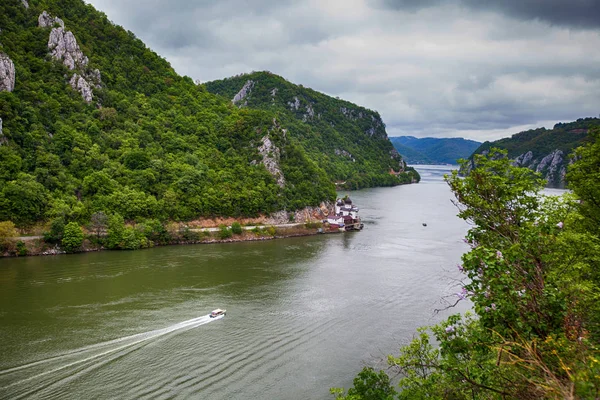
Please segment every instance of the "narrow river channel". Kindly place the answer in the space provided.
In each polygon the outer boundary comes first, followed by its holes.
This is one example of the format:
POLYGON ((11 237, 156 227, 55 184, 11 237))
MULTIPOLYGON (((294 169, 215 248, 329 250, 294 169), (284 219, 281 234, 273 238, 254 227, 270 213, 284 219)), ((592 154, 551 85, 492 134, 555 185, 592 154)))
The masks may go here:
POLYGON ((112 399, 165 398, 232 399, 334 399, 327 390, 333 386, 350 386, 356 373, 366 364, 384 366, 384 357, 410 341, 417 327, 434 323, 450 313, 465 310, 467 305, 437 314, 433 311, 456 299, 459 275, 456 266, 466 248, 462 240, 469 226, 458 218, 442 174, 449 171, 443 167, 421 167, 421 184, 349 192, 366 226, 362 232, 258 242, 161 247, 145 250, 6 259, 0 259, 0 398, 112 399), (214 308, 227 308, 227 316, 213 320, 206 315, 214 308))

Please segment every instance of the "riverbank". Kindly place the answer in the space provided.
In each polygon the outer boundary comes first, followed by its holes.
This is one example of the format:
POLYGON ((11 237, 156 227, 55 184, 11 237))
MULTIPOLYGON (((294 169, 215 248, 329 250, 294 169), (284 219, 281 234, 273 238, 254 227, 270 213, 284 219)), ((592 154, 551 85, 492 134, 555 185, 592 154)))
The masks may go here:
MULTIPOLYGON (((104 251, 109 250, 133 250, 152 247, 197 244, 205 244, 228 243, 272 240, 293 237, 310 236, 319 234, 340 233, 339 231, 323 230, 323 224, 317 221, 305 223, 295 223, 272 225, 256 225, 240 226, 241 232, 236 234, 231 226, 222 225, 198 228, 192 228, 187 224, 177 224, 177 228, 170 225, 169 240, 147 241, 143 244, 134 248, 126 248, 111 249, 106 246, 106 233, 97 236, 88 232, 85 236, 82 246, 71 253, 104 251)), ((34 256, 57 255, 70 253, 62 248, 59 244, 46 242, 43 236, 26 236, 13 239, 5 251, 0 253, 0 257, 11 257, 34 256)))

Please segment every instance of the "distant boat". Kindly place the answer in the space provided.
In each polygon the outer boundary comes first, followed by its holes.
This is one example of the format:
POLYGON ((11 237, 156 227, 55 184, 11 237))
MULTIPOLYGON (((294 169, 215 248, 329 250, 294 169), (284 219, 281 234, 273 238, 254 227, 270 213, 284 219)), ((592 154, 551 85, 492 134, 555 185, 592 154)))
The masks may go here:
POLYGON ((226 315, 226 310, 216 309, 210 313, 210 318, 215 318, 219 316, 223 316, 226 315))

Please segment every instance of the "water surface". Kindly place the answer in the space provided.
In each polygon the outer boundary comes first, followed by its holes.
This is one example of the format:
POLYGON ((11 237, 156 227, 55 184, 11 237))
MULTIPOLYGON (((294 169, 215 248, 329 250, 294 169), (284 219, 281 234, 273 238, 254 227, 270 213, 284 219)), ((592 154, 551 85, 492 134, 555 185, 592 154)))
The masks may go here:
POLYGON ((457 218, 448 187, 440 180, 447 167, 418 166, 423 179, 421 184, 350 192, 366 226, 362 232, 258 242, 163 247, 137 251, 109 252, 0 260, 0 398, 50 398, 73 399, 90 398, 313 399, 330 399, 329 386, 350 386, 354 375, 366 364, 375 365, 411 339, 417 327, 440 321, 448 312, 436 314, 432 310, 445 306, 444 295, 454 302, 458 276, 456 265, 466 248, 462 241, 468 226, 457 218), (227 317, 212 320, 206 316, 214 308, 227 308, 227 317))

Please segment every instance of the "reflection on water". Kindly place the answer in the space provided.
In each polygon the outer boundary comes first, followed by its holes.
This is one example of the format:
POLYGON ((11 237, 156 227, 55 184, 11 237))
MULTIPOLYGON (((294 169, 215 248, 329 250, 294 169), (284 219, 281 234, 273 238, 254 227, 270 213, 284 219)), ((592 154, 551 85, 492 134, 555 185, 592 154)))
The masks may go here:
POLYGON ((450 168, 418 166, 423 179, 421 184, 349 192, 365 221, 364 231, 271 241, 213 245, 172 246, 132 252, 106 252, 64 256, 5 259, 0 262, 0 397, 105 398, 162 398, 245 399, 249 398, 330 399, 329 386, 350 386, 354 376, 366 362, 373 365, 411 339, 417 327, 442 319, 444 314, 434 315, 433 310, 444 305, 443 296, 457 292, 457 264, 465 248, 462 239, 468 227, 458 219, 442 176, 450 168), (227 316, 215 322, 206 320, 206 314, 215 308, 227 308, 227 316))

